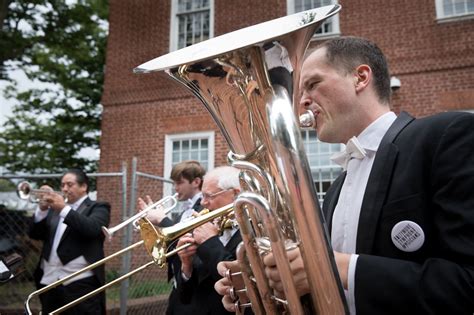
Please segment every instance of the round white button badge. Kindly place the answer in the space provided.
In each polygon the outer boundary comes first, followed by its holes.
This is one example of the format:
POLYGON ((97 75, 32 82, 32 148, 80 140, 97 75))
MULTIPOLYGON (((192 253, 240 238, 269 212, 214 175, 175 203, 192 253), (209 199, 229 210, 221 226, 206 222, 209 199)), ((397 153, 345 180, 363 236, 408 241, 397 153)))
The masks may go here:
POLYGON ((392 228, 391 235, 392 241, 397 248, 405 252, 413 252, 419 249, 423 244, 425 240, 424 230, 416 223, 412 221, 405 220, 398 223, 392 228))

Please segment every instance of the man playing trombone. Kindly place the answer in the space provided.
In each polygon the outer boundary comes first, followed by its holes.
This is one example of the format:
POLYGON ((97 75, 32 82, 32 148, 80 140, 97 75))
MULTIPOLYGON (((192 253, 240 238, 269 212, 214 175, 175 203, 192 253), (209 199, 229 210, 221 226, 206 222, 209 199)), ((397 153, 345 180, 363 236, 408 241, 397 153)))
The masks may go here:
MULTIPOLYGON (((34 239, 43 240, 43 247, 39 263, 34 274, 35 282, 38 288, 44 287, 97 261, 104 257, 103 242, 105 238, 100 227, 109 225, 110 217, 110 204, 103 202, 95 202, 88 198, 89 183, 87 175, 81 169, 68 169, 61 178, 61 193, 54 192, 52 188, 46 185, 42 186, 39 198, 39 204, 30 227, 29 236, 34 239)), ((105 280, 105 274, 104 267, 102 266, 83 273, 59 286, 40 295, 43 314, 47 314, 95 289, 104 284, 105 280)), ((68 314, 105 314, 105 294, 101 293, 77 305, 66 312, 68 314)))
MULTIPOLYGON (((177 248, 189 242, 195 244, 177 253, 181 260, 181 273, 178 279, 178 291, 183 302, 195 305, 197 309, 197 314, 228 314, 221 302, 221 297, 214 291, 214 283, 221 278, 216 269, 219 262, 224 260, 235 259, 236 246, 242 241, 238 229, 228 218, 226 221, 206 223, 194 229, 193 233, 181 237, 178 242, 177 248)), ((214 168, 205 175, 202 192, 202 205, 209 210, 212 211, 232 203, 236 195, 240 192, 239 171, 235 168, 227 166, 214 168)))

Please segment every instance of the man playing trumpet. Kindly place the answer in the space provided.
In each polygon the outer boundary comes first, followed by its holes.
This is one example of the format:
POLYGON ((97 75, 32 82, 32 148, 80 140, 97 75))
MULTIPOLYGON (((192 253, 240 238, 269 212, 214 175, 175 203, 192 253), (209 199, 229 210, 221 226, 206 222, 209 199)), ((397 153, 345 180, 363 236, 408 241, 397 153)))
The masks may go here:
MULTIPOLYGON (((172 167, 170 176, 173 181, 173 186, 177 194, 176 200, 184 202, 181 213, 175 222, 167 217, 166 210, 158 208, 148 212, 146 218, 152 223, 160 227, 166 227, 171 226, 175 223, 182 222, 192 219, 194 214, 198 211, 202 209, 201 200, 202 196, 201 192, 201 188, 203 184, 203 177, 205 173, 205 169, 198 161, 188 160, 179 163, 172 167)), ((171 256, 168 260, 168 281, 173 280, 173 288, 168 301, 167 315, 180 314, 187 314, 194 313, 195 311, 192 305, 184 305, 181 303, 176 290, 176 283, 179 276, 179 271, 181 268, 180 259, 176 256, 171 256)), ((138 199, 138 209, 143 210, 153 203, 150 196, 146 195, 146 202, 141 198, 138 199)))
MULTIPOLYGON (((42 186, 39 203, 31 224, 29 234, 31 238, 44 241, 40 260, 34 275, 36 285, 39 289, 75 272, 103 258, 104 254, 103 245, 104 238, 101 227, 109 225, 110 217, 110 204, 103 202, 95 202, 88 198, 89 183, 87 175, 80 169, 68 169, 61 179, 61 194, 53 191, 51 187, 46 185, 42 186)), ((105 283, 105 274, 104 267, 102 266, 83 273, 59 286, 40 295, 43 314, 47 314, 97 288, 105 283)), ((67 311, 67 314, 105 314, 105 294, 101 293, 81 303, 67 311)))

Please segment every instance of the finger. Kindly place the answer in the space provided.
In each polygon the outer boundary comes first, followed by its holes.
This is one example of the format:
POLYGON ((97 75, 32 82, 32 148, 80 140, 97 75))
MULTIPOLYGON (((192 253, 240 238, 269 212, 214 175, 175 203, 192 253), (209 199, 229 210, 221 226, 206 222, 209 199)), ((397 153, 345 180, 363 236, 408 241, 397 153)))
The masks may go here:
POLYGON ((230 287, 230 283, 227 278, 222 278, 215 283, 214 287, 216 291, 219 295, 227 295, 230 287))
POLYGON ((146 195, 146 201, 148 206, 152 205, 153 203, 153 201, 149 195, 146 195))
POLYGON ((144 201, 142 200, 144 199, 138 198, 137 201, 137 207, 139 212, 143 210, 144 209, 146 205, 144 201))
POLYGON ((274 256, 272 252, 269 253, 263 257, 263 261, 264 265, 268 267, 272 267, 276 266, 276 261, 274 256))
POLYGON ((225 277, 226 272, 230 269, 227 265, 228 263, 228 261, 222 261, 217 264, 217 271, 220 276, 225 277))
POLYGON ((281 281, 280 274, 277 268, 273 268, 267 267, 265 269, 265 273, 268 279, 271 279, 272 281, 279 282, 281 281))
POLYGON ((222 302, 225 309, 229 312, 236 312, 235 304, 231 297, 229 295, 226 295, 222 298, 222 302))
POLYGON ((291 262, 300 257, 300 252, 299 248, 297 248, 287 251, 287 256, 290 262, 291 262))

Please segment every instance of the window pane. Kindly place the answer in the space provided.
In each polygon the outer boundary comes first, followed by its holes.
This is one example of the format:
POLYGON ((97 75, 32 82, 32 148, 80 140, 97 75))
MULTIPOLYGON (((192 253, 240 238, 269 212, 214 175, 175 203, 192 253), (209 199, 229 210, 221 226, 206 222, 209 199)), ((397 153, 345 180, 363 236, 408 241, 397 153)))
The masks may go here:
POLYGON ((185 1, 183 0, 179 2, 177 15, 178 23, 178 48, 182 48, 186 46, 189 46, 198 42, 208 39, 210 34, 210 2, 207 0, 189 0, 185 1))
POLYGON ((172 142, 173 151, 172 154, 172 165, 185 160, 196 160, 200 162, 207 170, 209 167, 208 162, 208 155, 209 157, 208 148, 208 143, 209 143, 207 138, 202 138, 198 139, 188 139, 176 140, 172 142))
POLYGON ((182 150, 184 151, 188 151, 189 149, 189 140, 183 140, 182 143, 182 150))
MULTIPOLYGON (((294 10, 295 12, 299 12, 328 5, 335 3, 337 3, 337 1, 333 0, 294 0, 294 10)), ((335 32, 333 27, 334 19, 330 18, 323 22, 323 23, 320 28, 316 31, 316 34, 325 34, 335 32)))
POLYGON ((181 160, 180 156, 180 152, 173 152, 172 156, 172 160, 173 164, 176 163, 181 160))
POLYGON ((462 15, 473 14, 474 12, 474 0, 443 0, 442 4, 443 8, 443 17, 458 16, 462 15))
POLYGON ((206 150, 202 150, 201 153, 201 159, 207 161, 208 159, 208 151, 206 150))
POLYGON ((322 143, 317 138, 315 131, 311 130, 312 131, 302 131, 302 136, 311 170, 314 182, 318 192, 318 197, 321 203, 329 185, 342 173, 342 168, 330 160, 330 158, 334 153, 341 151, 341 145, 337 144, 322 143))

